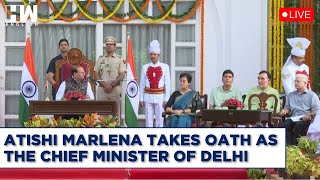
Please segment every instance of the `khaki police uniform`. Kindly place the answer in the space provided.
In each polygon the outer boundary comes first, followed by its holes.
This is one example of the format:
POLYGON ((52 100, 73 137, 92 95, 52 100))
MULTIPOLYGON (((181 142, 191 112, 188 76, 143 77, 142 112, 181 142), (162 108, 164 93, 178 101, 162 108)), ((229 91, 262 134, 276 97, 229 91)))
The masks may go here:
MULTIPOLYGON (((111 57, 108 57, 107 54, 100 56, 97 61, 94 69, 105 82, 109 84, 113 81, 118 77, 120 72, 125 72, 126 70, 126 63, 125 59, 118 55, 114 53, 111 57)), ((97 92, 97 100, 107 100, 120 101, 121 86, 119 86, 113 87, 112 91, 109 93, 104 92, 104 91, 103 87, 99 86, 97 92)), ((121 102, 117 103, 120 104, 121 102)))

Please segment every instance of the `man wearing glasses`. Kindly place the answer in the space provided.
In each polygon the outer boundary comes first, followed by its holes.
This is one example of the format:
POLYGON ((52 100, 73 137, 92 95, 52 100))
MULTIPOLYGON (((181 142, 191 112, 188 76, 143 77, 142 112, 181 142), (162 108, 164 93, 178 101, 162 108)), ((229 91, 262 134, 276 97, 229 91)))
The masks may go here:
POLYGON ((99 86, 97 92, 97 100, 117 101, 118 107, 118 118, 119 117, 120 102, 121 104, 120 97, 121 89, 120 82, 124 79, 125 75, 126 67, 126 60, 119 55, 116 54, 116 39, 112 36, 106 36, 105 41, 106 54, 100 56, 96 62, 94 70, 95 72, 95 79, 99 82, 99 86))

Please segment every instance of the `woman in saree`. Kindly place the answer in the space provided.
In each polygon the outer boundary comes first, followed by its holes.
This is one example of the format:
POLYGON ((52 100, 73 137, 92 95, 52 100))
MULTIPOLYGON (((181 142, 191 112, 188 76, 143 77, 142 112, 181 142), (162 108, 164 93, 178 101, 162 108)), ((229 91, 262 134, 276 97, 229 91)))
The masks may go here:
POLYGON ((199 93, 190 89, 190 85, 192 78, 190 74, 186 73, 182 73, 179 78, 179 80, 180 90, 173 92, 170 98, 165 107, 166 112, 170 113, 170 116, 168 118, 169 121, 167 126, 170 127, 191 127, 191 125, 194 121, 195 120, 195 116, 194 116, 197 110, 201 108, 202 104, 199 93))

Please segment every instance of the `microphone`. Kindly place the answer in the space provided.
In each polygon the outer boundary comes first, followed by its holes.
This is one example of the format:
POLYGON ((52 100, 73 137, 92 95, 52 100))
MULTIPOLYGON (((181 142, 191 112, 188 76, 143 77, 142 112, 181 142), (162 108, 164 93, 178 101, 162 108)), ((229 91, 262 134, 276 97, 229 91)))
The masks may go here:
POLYGON ((99 85, 99 83, 97 82, 98 81, 92 78, 91 77, 88 73, 87 75, 87 78, 91 81, 96 85, 99 85))

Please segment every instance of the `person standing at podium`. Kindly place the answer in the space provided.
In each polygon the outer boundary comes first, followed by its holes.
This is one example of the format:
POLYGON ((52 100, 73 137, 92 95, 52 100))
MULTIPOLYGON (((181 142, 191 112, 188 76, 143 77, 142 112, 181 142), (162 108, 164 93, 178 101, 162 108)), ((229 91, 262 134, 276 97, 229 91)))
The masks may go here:
POLYGON ((47 80, 52 86, 52 99, 55 100, 56 100, 56 93, 58 89, 59 85, 55 80, 55 74, 56 70, 55 68, 55 64, 57 61, 66 57, 69 50, 70 49, 68 40, 66 39, 60 39, 58 49, 59 47, 60 54, 55 57, 50 61, 47 71, 47 80))
POLYGON ((142 67, 140 82, 140 91, 141 89, 140 98, 140 106, 145 109, 146 121, 146 127, 154 127, 154 114, 155 116, 155 127, 163 127, 163 120, 162 113, 164 112, 164 108, 170 96, 170 74, 169 67, 167 64, 159 62, 160 56, 160 45, 158 40, 154 40, 150 42, 149 53, 151 61, 150 63, 146 64, 142 67))
POLYGON ((65 100, 67 99, 65 95, 68 94, 74 93, 75 91, 78 95, 79 94, 81 93, 84 97, 84 99, 88 99, 92 100, 94 99, 94 95, 89 82, 84 79, 85 75, 85 71, 84 71, 83 67, 79 66, 74 66, 71 71, 72 73, 72 78, 70 78, 62 82, 61 85, 60 85, 56 95, 56 100, 65 100))
POLYGON ((97 94, 97 100, 117 101, 118 109, 118 116, 120 119, 120 110, 121 96, 120 98, 121 90, 121 81, 124 79, 126 70, 126 60, 119 55, 116 54, 116 39, 112 36, 106 36, 105 41, 106 54, 100 56, 96 62, 94 70, 95 72, 95 78, 98 82, 100 86, 98 87, 97 94))

